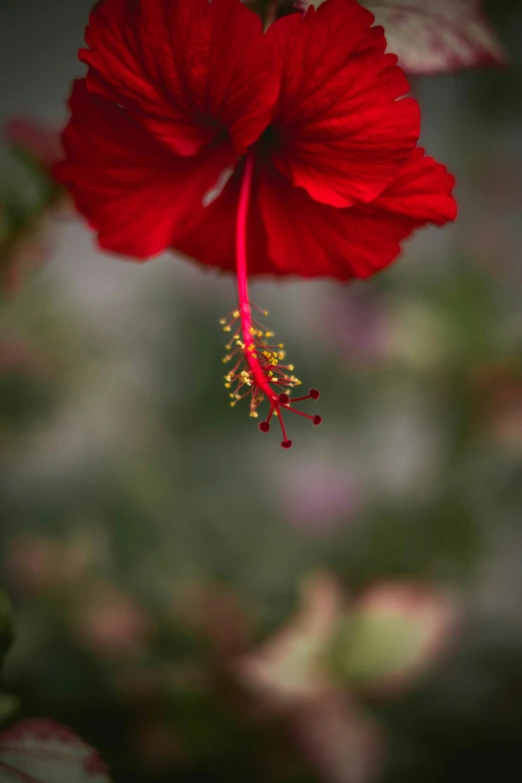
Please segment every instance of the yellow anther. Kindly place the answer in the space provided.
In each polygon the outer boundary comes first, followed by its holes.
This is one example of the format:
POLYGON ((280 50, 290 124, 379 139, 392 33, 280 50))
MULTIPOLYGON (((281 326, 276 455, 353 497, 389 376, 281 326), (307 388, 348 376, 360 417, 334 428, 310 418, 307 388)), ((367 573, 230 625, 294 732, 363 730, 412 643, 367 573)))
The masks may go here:
MULTIPOLYGON (((275 389, 278 394, 283 386, 288 395, 294 387, 300 385, 301 381, 293 373, 294 365, 282 366, 287 354, 283 343, 273 344, 271 338, 275 337, 275 332, 261 328, 256 322, 242 322, 239 329, 235 320, 243 318, 242 310, 239 308, 226 318, 219 320, 225 332, 232 332, 226 346, 227 353, 223 359, 224 364, 234 359, 234 367, 224 377, 224 386, 229 392, 230 406, 234 408, 241 399, 249 398, 249 415, 253 418, 258 418, 257 407, 263 401, 266 393, 273 395, 275 389), (270 385, 272 392, 264 391, 258 383, 252 369, 257 367, 264 375, 266 383, 270 385)), ((268 311, 261 311, 263 315, 268 316, 268 311)), ((277 410, 273 410, 273 415, 278 415, 277 410)))

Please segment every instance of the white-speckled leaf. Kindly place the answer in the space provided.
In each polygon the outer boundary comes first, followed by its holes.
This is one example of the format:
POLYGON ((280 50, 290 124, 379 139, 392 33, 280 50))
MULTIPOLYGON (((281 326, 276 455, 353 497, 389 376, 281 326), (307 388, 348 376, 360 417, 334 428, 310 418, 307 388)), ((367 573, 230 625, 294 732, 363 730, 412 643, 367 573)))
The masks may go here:
POLYGON ((482 14, 480 0, 365 0, 364 4, 375 14, 377 22, 384 27, 388 43, 388 49, 398 55, 401 64, 408 72, 418 74, 431 74, 454 71, 486 64, 505 64, 506 54, 482 14))
MULTIPOLYGON (((384 27, 388 43, 388 50, 398 55, 400 63, 411 74, 426 75, 455 71, 487 64, 506 64, 506 54, 482 13, 482 0, 359 0, 376 16, 376 22, 384 27)), ((316 8, 326 0, 300 0, 299 5, 304 8, 312 5, 316 8)))
POLYGON ((97 752, 66 728, 47 720, 29 720, 18 724, 6 731, 0 733, 0 783, 111 783, 106 768, 97 752))

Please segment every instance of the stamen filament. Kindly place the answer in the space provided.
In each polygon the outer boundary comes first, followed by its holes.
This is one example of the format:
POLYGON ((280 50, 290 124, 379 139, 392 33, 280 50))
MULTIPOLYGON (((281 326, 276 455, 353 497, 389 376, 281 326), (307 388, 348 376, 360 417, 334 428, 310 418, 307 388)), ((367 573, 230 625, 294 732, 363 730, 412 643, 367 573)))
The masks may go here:
POLYGON ((308 395, 291 400, 289 394, 292 388, 301 384, 300 380, 292 374, 294 369, 293 365, 280 363, 285 359, 284 344, 268 345, 268 339, 274 337, 274 333, 265 329, 252 315, 253 308, 263 315, 268 315, 267 311, 261 310, 249 301, 247 260, 248 212, 254 174, 254 163, 252 157, 248 156, 245 165, 239 198, 236 231, 238 308, 220 322, 225 332, 233 334, 226 346, 228 353, 223 360, 226 364, 234 359, 234 367, 225 376, 225 386, 230 392, 231 406, 250 396, 250 416, 258 418, 257 408, 265 398, 271 403, 267 418, 258 425, 262 432, 269 432, 272 416, 278 417, 283 437, 282 446, 287 449, 293 445, 288 438, 283 418, 283 410, 287 410, 310 420, 315 424, 321 424, 321 417, 308 415, 290 406, 290 402, 319 398, 319 393, 313 388, 308 395))
POLYGON ((247 156, 240 195, 236 230, 238 299, 241 321, 241 326, 247 361, 258 387, 264 392, 269 399, 274 395, 254 354, 256 346, 251 331, 253 327, 251 308, 249 302, 247 260, 247 226, 248 208, 253 176, 253 157, 247 156))

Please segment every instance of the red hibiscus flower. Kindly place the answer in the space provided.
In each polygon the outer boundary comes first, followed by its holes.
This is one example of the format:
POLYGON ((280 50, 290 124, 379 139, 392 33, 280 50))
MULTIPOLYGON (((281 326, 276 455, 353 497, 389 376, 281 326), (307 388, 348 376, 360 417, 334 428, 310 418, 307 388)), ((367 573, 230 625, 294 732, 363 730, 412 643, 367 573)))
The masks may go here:
MULTIPOLYGON (((270 336, 254 319, 248 293, 247 276, 260 274, 332 277, 342 281, 369 276, 391 263, 400 252, 400 242, 427 222, 442 225, 456 216, 452 176, 417 146, 420 127, 419 105, 407 96, 409 84, 394 55, 387 54, 383 28, 373 26, 374 16, 354 0, 327 0, 318 8, 286 15, 263 31, 260 18, 237 0, 101 0, 93 11, 80 57, 89 67, 86 79, 76 82, 70 102, 72 117, 63 137, 66 159, 55 168, 58 179, 69 187, 79 209, 97 232, 100 247, 144 260, 172 247, 206 264, 237 272, 239 305, 223 324, 232 334, 226 359, 235 365, 225 377, 233 402, 249 395, 251 416, 266 396, 270 409, 259 429, 268 432, 273 414, 280 421, 285 449, 290 446, 281 414, 299 400, 319 397, 318 391, 290 400, 290 392, 299 382, 291 365, 284 365, 283 345, 268 345, 270 336)), ((302 413, 318 425, 322 419, 302 413)))

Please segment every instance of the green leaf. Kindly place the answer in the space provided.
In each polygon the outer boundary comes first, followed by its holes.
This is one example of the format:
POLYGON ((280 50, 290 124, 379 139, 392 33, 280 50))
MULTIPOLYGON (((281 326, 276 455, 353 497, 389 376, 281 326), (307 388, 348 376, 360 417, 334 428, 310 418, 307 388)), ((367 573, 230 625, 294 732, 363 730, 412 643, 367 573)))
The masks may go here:
POLYGON ((8 722, 15 715, 19 708, 20 704, 19 698, 11 694, 4 693, 0 691, 0 726, 8 722))
POLYGON ((332 648, 331 661, 335 677, 344 684, 370 686, 378 685, 387 687, 405 684, 431 662, 444 645, 453 626, 454 613, 452 603, 445 597, 416 585, 383 585, 375 588, 364 596, 352 614, 339 626, 332 648))
POLYGON ((3 664, 4 658, 12 643, 14 634, 13 629, 13 618, 11 604, 6 594, 2 591, 0 591, 0 674, 3 664))

